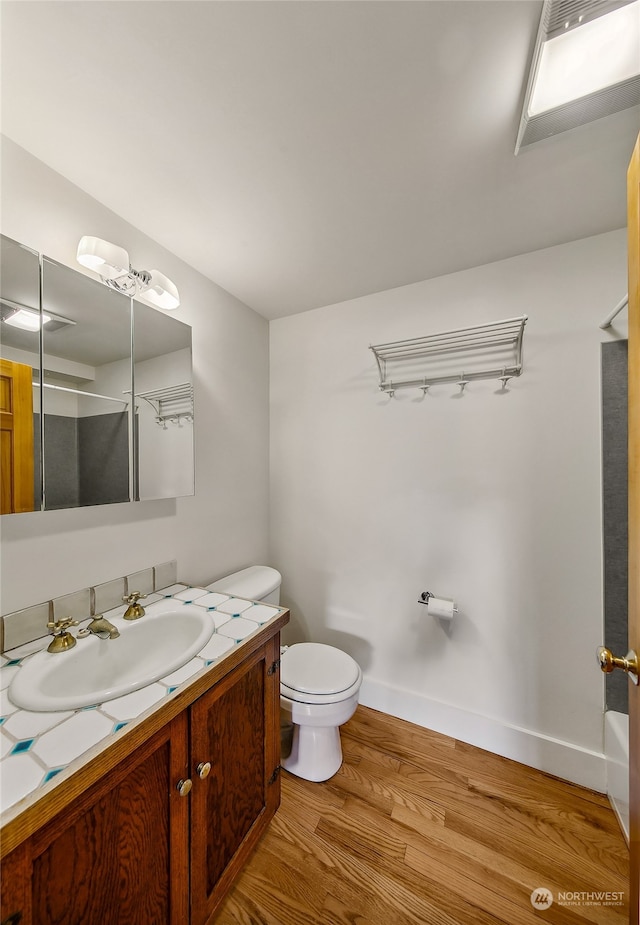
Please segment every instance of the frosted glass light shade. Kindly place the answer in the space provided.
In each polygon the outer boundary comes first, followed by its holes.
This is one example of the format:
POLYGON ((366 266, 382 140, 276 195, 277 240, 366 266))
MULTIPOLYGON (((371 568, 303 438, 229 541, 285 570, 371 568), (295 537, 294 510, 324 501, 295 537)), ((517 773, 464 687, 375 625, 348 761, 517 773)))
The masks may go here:
POLYGON ((166 310, 170 310, 178 308, 180 304, 178 289, 173 282, 158 270, 150 270, 151 279, 148 286, 140 294, 140 298, 155 307, 166 310))
POLYGON ((106 285, 130 297, 138 298, 157 308, 168 310, 179 308, 180 303, 178 291, 174 283, 158 270, 138 270, 131 267, 128 253, 125 249, 99 238, 92 236, 83 236, 78 244, 77 259, 80 264, 99 274, 106 285))
POLYGON ((528 116, 534 116, 632 78, 640 73, 640 1, 630 3, 544 42, 528 109, 528 116))
POLYGON ((83 236, 78 244, 77 260, 80 264, 97 273, 104 279, 116 279, 129 273, 129 255, 125 249, 99 238, 92 236, 83 236))

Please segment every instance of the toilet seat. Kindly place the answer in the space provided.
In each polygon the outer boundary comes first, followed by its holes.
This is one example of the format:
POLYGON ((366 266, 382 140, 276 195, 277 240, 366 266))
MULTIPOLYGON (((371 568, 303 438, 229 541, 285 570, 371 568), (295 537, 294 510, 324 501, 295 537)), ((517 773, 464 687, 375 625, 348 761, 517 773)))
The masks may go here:
POLYGON ((331 704, 346 700, 358 691, 362 680, 362 672, 357 663, 346 653, 332 646, 316 643, 302 643, 288 647, 281 657, 281 695, 299 703, 331 704))
POLYGON ((362 680, 362 676, 360 672, 358 679, 351 687, 344 691, 333 694, 323 694, 315 695, 297 691, 281 683, 280 690, 281 697, 289 700, 295 703, 320 706, 325 705, 330 706, 331 704, 340 703, 349 699, 358 693, 362 680))

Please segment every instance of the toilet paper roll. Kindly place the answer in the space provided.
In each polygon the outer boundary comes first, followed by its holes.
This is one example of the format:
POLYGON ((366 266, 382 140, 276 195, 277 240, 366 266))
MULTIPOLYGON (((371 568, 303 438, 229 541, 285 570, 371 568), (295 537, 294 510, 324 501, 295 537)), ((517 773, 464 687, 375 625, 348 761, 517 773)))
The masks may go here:
POLYGON ((430 597, 427 606, 427 612, 433 616, 445 620, 452 620, 453 616, 457 609, 453 600, 430 597))

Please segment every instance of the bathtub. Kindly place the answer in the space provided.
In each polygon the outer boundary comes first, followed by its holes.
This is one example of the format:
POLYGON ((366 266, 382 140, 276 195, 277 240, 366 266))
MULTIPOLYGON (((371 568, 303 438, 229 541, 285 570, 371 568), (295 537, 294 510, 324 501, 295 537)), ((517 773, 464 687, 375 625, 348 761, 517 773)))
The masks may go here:
POLYGON ((629 841, 629 717, 625 714, 609 710, 604 713, 604 749, 606 765, 607 794, 617 816, 628 843, 629 841))

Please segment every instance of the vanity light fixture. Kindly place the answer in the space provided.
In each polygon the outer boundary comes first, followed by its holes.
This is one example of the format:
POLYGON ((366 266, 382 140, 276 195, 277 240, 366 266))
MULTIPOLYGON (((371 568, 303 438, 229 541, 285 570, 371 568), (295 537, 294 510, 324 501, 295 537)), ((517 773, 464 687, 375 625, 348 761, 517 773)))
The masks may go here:
POLYGON ((540 25, 536 41, 515 152, 519 152, 520 148, 559 133, 640 104, 640 0, 544 0, 540 25))
POLYGON ((136 297, 156 308, 170 310, 178 308, 180 304, 178 290, 174 283, 158 270, 136 270, 130 265, 128 252, 124 249, 94 236, 83 236, 78 244, 77 259, 80 264, 98 274, 106 285, 130 297, 136 297))

